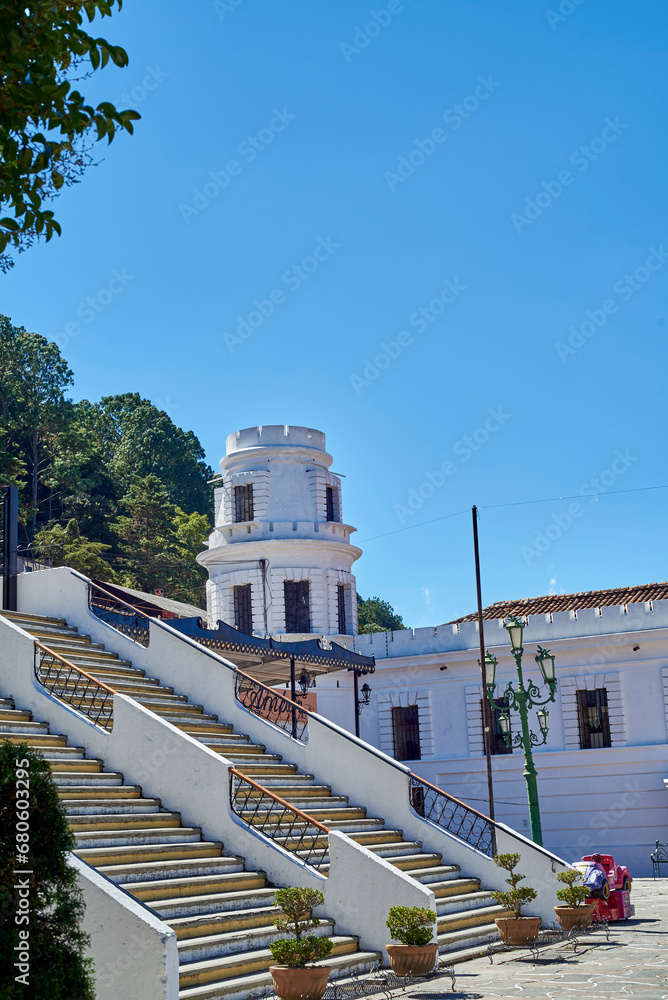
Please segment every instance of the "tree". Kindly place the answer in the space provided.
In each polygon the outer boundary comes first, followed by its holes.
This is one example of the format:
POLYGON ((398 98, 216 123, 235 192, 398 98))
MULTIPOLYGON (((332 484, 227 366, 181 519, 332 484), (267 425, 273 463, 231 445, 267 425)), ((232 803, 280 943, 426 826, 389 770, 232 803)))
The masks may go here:
POLYGON ((193 604, 197 607, 204 607, 206 603, 206 592, 205 587, 208 576, 207 571, 196 562, 196 556, 205 549, 207 537, 210 531, 210 524, 207 516, 195 512, 188 515, 177 506, 174 523, 176 532, 178 560, 168 596, 193 604))
POLYGON ((120 566, 135 579, 141 589, 149 592, 155 589, 165 589, 177 568, 179 556, 177 535, 174 523, 176 511, 163 484, 156 475, 151 474, 132 483, 126 496, 121 499, 121 506, 129 512, 119 518, 116 527, 121 543, 120 566))
POLYGON ((73 375, 55 344, 37 334, 29 333, 22 327, 14 327, 8 317, 0 316, 0 421, 4 434, 3 451, 23 460, 27 459, 30 481, 30 491, 27 499, 31 512, 33 534, 36 529, 39 487, 45 471, 51 459, 55 440, 59 432, 63 430, 66 413, 65 388, 73 382, 73 375))
POLYGON ((358 630, 359 634, 384 631, 401 630, 407 628, 401 616, 397 614, 389 603, 377 597, 366 599, 357 594, 358 616, 358 630))
POLYGON ((0 746, 0 915, 0 962, 0 978, 3 1000, 92 1000, 95 994, 91 961, 83 956, 90 939, 80 929, 84 906, 75 871, 68 863, 68 853, 75 850, 75 840, 47 762, 25 743, 13 744, 5 740, 0 746), (24 890, 23 896, 29 903, 28 922, 16 923, 15 915, 24 913, 16 887, 19 882, 24 890), (25 974, 21 968, 20 955, 27 952, 29 956, 29 976, 27 981, 16 981, 17 975, 25 974), (27 864, 21 864, 18 857, 27 857, 27 864))
POLYGON ((80 71, 87 75, 110 62, 122 68, 128 64, 127 52, 101 38, 93 38, 82 29, 86 19, 91 23, 97 15, 105 18, 122 5, 122 0, 5 0, 0 7, 0 49, 2 56, 0 75, 0 206, 7 207, 13 215, 0 219, 0 268, 5 271, 14 263, 6 250, 9 246, 22 251, 42 234, 47 240, 62 230, 52 211, 42 206, 64 186, 76 183, 93 161, 90 152, 94 143, 106 137, 110 143, 118 130, 133 131, 132 122, 141 116, 133 110, 118 111, 113 104, 103 101, 95 107, 86 103, 82 94, 71 86, 83 77, 75 75, 80 71))
POLYGON ((80 415, 93 430, 103 459, 122 491, 126 492, 132 482, 152 474, 158 476, 167 489, 170 502, 190 513, 194 511, 207 515, 210 507, 210 491, 206 481, 212 477, 212 470, 205 461, 204 449, 192 431, 185 431, 175 425, 167 413, 136 393, 127 393, 105 397, 96 405, 85 401, 80 405, 80 415))
POLYGON ((43 561, 48 561, 53 566, 68 566, 91 578, 115 582, 115 573, 103 555, 111 549, 111 545, 95 542, 80 534, 79 527, 75 520, 71 519, 65 527, 59 524, 43 529, 37 533, 35 541, 35 554, 43 561))

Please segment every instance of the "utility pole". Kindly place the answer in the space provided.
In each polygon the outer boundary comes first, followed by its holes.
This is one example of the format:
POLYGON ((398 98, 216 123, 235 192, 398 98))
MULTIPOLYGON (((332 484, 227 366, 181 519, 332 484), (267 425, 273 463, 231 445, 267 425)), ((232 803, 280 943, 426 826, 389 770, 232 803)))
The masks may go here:
POLYGON ((486 761, 488 793, 488 813, 490 818, 494 820, 493 780, 491 758, 492 720, 491 710, 486 693, 485 658, 484 626, 482 604, 478 533, 478 527, 477 522, 478 510, 475 504, 472 508, 472 516, 476 581, 478 618, 482 690, 483 737, 486 761))

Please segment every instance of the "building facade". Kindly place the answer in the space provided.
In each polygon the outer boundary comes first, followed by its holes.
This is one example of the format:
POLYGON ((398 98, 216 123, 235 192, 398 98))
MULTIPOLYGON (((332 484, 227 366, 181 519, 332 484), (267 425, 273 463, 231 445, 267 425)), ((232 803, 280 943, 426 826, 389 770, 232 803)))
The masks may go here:
MULTIPOLYGON (((534 658, 538 643, 556 655, 557 699, 549 705, 549 731, 546 744, 533 749, 537 771, 544 845, 571 862, 592 851, 610 853, 639 876, 652 874, 649 856, 657 840, 668 841, 668 583, 622 590, 539 598, 486 609, 485 644, 498 658, 497 696, 517 674, 502 621, 511 610, 528 618, 524 639, 523 672, 536 683, 543 683, 534 658)), ((483 812, 488 810, 486 767, 484 754, 478 622, 465 619, 437 627, 356 636, 353 648, 377 659, 370 705, 360 716, 360 737, 392 756, 407 761, 416 773, 483 812)), ((529 836, 529 828, 522 749, 509 750, 494 717, 492 760, 496 819, 529 836)), ((318 683, 318 711, 352 732, 354 724, 349 678, 329 676, 318 683)), ((535 710, 531 715, 532 730, 540 736, 535 710)))
POLYGON ((362 551, 349 541, 354 528, 343 520, 341 479, 329 471, 332 461, 322 432, 304 427, 275 425, 246 428, 228 435, 219 479, 215 483, 215 526, 206 549, 197 559, 208 570, 207 603, 209 615, 252 635, 353 635, 357 630, 356 583, 351 567, 362 551))

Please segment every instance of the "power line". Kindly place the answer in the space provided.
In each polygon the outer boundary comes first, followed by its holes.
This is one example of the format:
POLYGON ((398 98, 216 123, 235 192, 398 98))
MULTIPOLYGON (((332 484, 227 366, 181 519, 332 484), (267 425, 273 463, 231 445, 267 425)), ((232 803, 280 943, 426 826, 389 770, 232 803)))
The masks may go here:
MULTIPOLYGON (((583 494, 562 496, 479 506, 477 510, 485 510, 561 501, 576 499, 583 500, 583 494)), ((371 541, 415 528, 425 526, 446 519, 452 518, 470 512, 470 507, 463 510, 426 521, 410 525, 368 538, 360 540, 361 545, 371 541)), ((600 497, 606 497, 616 495, 668 489, 668 484, 664 485, 635 488, 613 491, 592 495, 586 494, 596 500, 600 497)))

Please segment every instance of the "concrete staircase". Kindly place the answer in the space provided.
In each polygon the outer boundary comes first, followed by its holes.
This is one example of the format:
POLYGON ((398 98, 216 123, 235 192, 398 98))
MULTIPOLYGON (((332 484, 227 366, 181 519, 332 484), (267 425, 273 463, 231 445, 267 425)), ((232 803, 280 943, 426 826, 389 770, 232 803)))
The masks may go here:
POLYGON ((423 852, 422 843, 404 840, 402 830, 387 829, 382 818, 367 816, 364 806, 351 804, 346 796, 334 793, 329 786, 318 784, 314 775, 299 772, 296 765, 287 762, 279 755, 267 753, 264 746, 252 743, 248 736, 235 733, 232 726, 205 712, 203 706, 190 704, 187 695, 178 693, 97 643, 60 619, 4 612, 6 616, 45 645, 114 689, 129 696, 232 762, 235 768, 329 828, 341 831, 430 888, 435 894, 437 903, 439 954, 454 962, 478 956, 482 947, 499 938, 494 918, 506 913, 480 885, 479 880, 463 876, 458 866, 444 864, 440 855, 423 852))
MULTIPOLYGON (((11 699, 0 699, 0 740, 28 744, 48 761, 76 839, 78 856, 151 909, 174 930, 178 938, 180 998, 200 1000, 247 998, 253 991, 271 986, 269 943, 283 935, 272 924, 279 911, 263 871, 246 871, 243 857, 224 854, 222 844, 203 840, 200 829, 184 827, 179 814, 165 809, 159 799, 144 797, 140 786, 124 784, 123 774, 103 770, 103 761, 86 757, 83 748, 69 746, 67 736, 51 734, 47 724, 33 720, 31 713, 17 709, 11 699)), ((332 920, 324 920, 315 932, 332 938, 333 950, 326 963, 332 967, 331 979, 367 972, 381 960, 378 953, 361 951, 356 937, 337 935, 332 920)))

